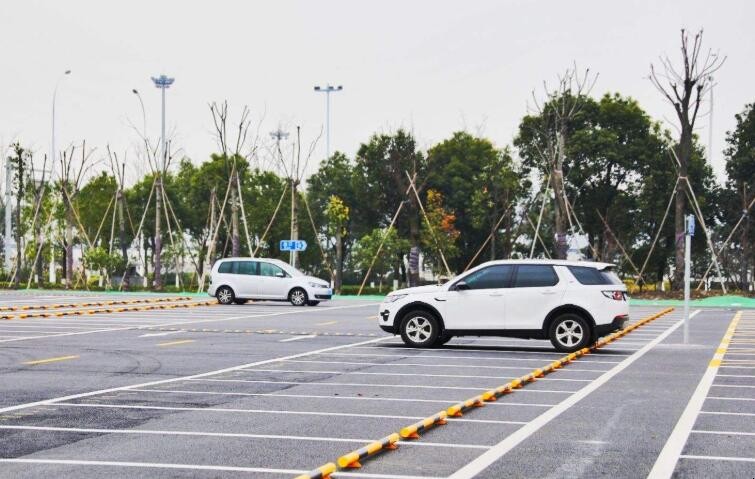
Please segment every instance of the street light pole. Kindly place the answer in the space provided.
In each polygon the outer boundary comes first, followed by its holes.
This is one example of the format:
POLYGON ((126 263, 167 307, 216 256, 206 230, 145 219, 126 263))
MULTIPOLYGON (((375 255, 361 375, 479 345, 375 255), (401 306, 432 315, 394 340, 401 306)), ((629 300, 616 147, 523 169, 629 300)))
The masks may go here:
MULTIPOLYGON (((167 157, 165 131, 166 105, 165 99, 166 89, 170 87, 174 81, 174 78, 170 78, 165 75, 151 78, 157 88, 161 89, 162 113, 161 143, 160 152, 161 160, 157 161, 156 168, 157 168, 155 186, 155 226, 154 249, 155 260, 154 261, 154 286, 156 290, 161 290, 163 285, 161 271, 161 253, 162 249, 161 238, 161 226, 160 222, 161 218, 162 200, 162 175, 166 168, 167 163, 166 158, 167 157)), ((177 270, 176 275, 180 274, 177 270)))
MULTIPOLYGON (((145 288, 148 286, 147 275, 146 252, 146 248, 143 248, 144 244, 144 233, 140 231, 140 236, 138 239, 138 246, 137 248, 140 259, 141 267, 141 273, 143 280, 143 285, 145 288)), ((132 89, 132 93, 136 96, 140 104, 143 119, 142 140, 144 144, 147 155, 149 155, 149 146, 147 138, 146 125, 146 112, 143 100, 138 90, 136 89, 132 89)))
POLYGON ((329 84, 324 87, 316 86, 314 87, 314 91, 319 92, 324 92, 326 95, 326 160, 330 158, 330 94, 334 92, 343 91, 343 85, 333 86, 329 84))
MULTIPOLYGON (((54 171, 54 167, 56 155, 55 132, 56 134, 56 101, 57 91, 60 83, 63 78, 71 73, 71 69, 65 71, 58 79, 55 86, 53 95, 52 104, 51 144, 50 155, 50 163, 52 171, 54 171)), ((52 285, 56 283, 56 274, 55 265, 54 248, 51 248, 51 257, 49 267, 49 281, 52 285)))

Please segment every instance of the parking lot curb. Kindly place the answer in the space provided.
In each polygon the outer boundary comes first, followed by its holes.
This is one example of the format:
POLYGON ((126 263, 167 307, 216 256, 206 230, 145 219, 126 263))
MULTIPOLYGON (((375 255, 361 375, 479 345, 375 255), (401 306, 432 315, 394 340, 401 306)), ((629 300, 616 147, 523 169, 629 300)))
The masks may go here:
POLYGON ((359 461, 384 449, 397 449, 396 443, 399 441, 399 434, 394 433, 380 440, 371 443, 363 447, 338 458, 337 463, 340 468, 360 468, 361 464, 359 461))
MULTIPOLYGON (((133 300, 126 302, 117 301, 113 302, 91 303, 82 303, 75 305, 66 305, 63 307, 81 307, 102 306, 118 304, 131 304, 162 303, 174 300, 175 304, 148 304, 144 306, 140 306, 86 310, 81 310, 63 311, 44 313, 24 313, 12 315, 4 315, 0 316, 0 320, 6 320, 57 317, 72 316, 141 311, 172 309, 214 305, 218 303, 213 300, 198 302, 182 302, 192 298, 186 297, 182 298, 164 298, 148 300, 133 300)), ((55 309, 51 307, 40 307, 35 309, 55 309)))
POLYGON ((103 301, 95 302, 73 303, 69 303, 45 305, 34 305, 10 306, 0 307, 0 312, 9 312, 35 310, 44 310, 83 307, 104 306, 120 305, 169 302, 186 301, 193 298, 186 296, 179 297, 159 298, 149 298, 129 300, 103 301))
MULTIPOLYGON (((670 307, 640 320, 625 328, 600 339, 590 346, 569 354, 518 378, 513 379, 507 383, 449 407, 445 410, 401 429, 398 434, 403 439, 420 439, 419 433, 438 425, 446 425, 448 417, 460 417, 467 411, 471 409, 484 406, 486 402, 496 401, 500 397, 506 395, 555 371, 583 356, 587 355, 596 350, 624 336, 638 328, 671 312, 676 308, 670 307)), ((395 432, 382 440, 373 442, 362 448, 340 457, 337 462, 340 468, 362 467, 358 461, 388 449, 396 449, 382 446, 384 440, 396 436, 395 432)), ((334 463, 329 463, 309 473, 295 478, 302 479, 329 478, 337 469, 334 463), (329 466, 333 466, 329 473, 323 475, 321 471, 329 466)))
POLYGON ((296 479, 327 479, 335 472, 337 468, 334 463, 328 463, 314 470, 304 474, 297 476, 296 479))

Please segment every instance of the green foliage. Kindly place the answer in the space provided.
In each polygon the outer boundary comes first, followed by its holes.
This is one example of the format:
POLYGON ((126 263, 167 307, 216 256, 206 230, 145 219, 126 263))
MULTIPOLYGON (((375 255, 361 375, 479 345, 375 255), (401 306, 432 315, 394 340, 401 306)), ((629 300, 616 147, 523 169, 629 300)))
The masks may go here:
POLYGON ((372 274, 378 277, 381 283, 386 275, 392 271, 397 275, 403 252, 408 251, 409 245, 408 240, 400 238, 395 228, 377 228, 358 240, 352 251, 353 261, 356 268, 365 274, 372 263, 372 274), (383 243, 382 249, 378 252, 381 243, 383 243))
POLYGON ((116 253, 110 254, 104 247, 98 246, 86 249, 84 256, 84 263, 85 267, 91 270, 101 270, 106 272, 108 276, 121 271, 125 268, 125 263, 121 255, 116 253))

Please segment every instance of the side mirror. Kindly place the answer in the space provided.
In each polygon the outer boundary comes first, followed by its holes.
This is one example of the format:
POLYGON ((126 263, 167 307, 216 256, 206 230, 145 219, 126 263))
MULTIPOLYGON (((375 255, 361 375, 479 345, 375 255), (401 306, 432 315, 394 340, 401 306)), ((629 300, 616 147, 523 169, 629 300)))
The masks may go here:
POLYGON ((275 274, 276 277, 281 278, 285 278, 286 276, 287 275, 283 272, 279 272, 275 274))
POLYGON ((458 291, 462 291, 469 290, 470 288, 468 284, 464 281, 460 281, 453 286, 453 290, 458 291))

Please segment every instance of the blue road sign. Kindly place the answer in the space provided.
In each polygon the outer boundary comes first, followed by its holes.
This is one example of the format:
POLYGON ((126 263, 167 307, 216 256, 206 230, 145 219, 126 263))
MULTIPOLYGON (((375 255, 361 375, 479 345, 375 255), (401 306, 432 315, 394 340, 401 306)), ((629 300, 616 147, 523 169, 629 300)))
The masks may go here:
POLYGON ((281 240, 279 243, 279 247, 281 251, 302 251, 306 250, 307 246, 307 242, 303 240, 281 240))

